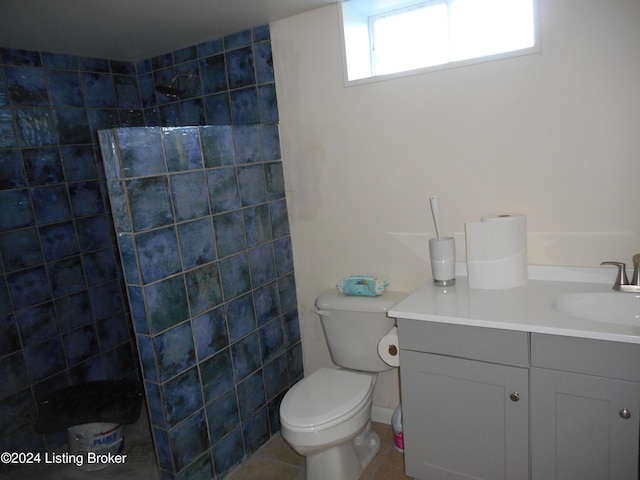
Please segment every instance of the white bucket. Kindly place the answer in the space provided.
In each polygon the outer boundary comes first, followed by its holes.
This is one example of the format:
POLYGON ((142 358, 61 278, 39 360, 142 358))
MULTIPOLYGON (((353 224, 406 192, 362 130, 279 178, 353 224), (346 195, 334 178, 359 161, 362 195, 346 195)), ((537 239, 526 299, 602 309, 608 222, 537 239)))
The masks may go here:
POLYGON ((74 455, 77 460, 73 462, 79 469, 90 471, 99 470, 109 466, 109 462, 104 463, 100 461, 103 455, 117 455, 121 454, 124 448, 124 426, 120 424, 110 423, 91 423, 73 426, 67 429, 68 442, 70 455, 74 455))

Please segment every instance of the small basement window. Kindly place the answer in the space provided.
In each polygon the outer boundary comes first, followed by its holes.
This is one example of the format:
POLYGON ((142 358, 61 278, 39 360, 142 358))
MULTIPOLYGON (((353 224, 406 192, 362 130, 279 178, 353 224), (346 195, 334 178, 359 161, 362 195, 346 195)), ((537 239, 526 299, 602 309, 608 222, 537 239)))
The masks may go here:
POLYGON ((411 3, 401 0, 349 0, 342 3, 342 16, 347 82, 416 73, 531 53, 538 50, 538 35, 535 0, 423 0, 411 3))

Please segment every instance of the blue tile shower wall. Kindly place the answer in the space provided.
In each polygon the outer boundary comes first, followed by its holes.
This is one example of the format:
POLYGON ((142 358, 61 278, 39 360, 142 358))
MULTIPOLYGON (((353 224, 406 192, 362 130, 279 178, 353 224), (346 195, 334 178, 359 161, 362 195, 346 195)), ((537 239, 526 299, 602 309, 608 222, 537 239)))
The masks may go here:
MULTIPOLYGON (((116 94, 115 85, 138 85, 134 67, 122 63, 54 54, 0 49, 0 451, 36 452, 57 447, 66 442, 65 432, 43 436, 33 430, 38 404, 52 389, 84 381, 130 377, 137 379, 137 363, 121 268, 95 130, 120 125, 143 125, 144 117, 141 103, 124 105, 124 95, 116 94)), ((0 472, 11 467, 2 465, 0 472)))
MULTIPOLYGON (((31 452, 60 444, 67 438, 35 436, 31 428, 40 392, 61 384, 95 378, 97 370, 114 377, 116 365, 130 374, 138 364, 124 353, 119 332, 131 323, 127 309, 125 287, 115 288, 122 276, 109 210, 121 215, 125 205, 109 204, 96 130, 109 128, 143 126, 224 125, 260 125, 274 130, 261 138, 262 151, 256 150, 255 130, 236 131, 233 145, 205 142, 205 156, 218 156, 234 166, 237 157, 246 163, 279 159, 278 118, 268 25, 134 63, 0 48, 0 236, 5 240, 0 246, 0 320, 4 334, 0 336, 0 448, 31 452), (180 78, 181 97, 171 99, 156 92, 154 87, 172 78, 176 73, 193 73, 192 79, 180 78), (32 269, 24 277, 31 293, 20 296, 13 284, 23 277, 12 273, 32 269), (95 281, 115 266, 119 280, 96 285, 95 281), (92 214, 101 202, 94 195, 97 183, 104 212, 92 214), (31 308, 30 301, 39 315, 16 315, 31 308), (77 248, 83 264, 81 268, 73 261, 77 248), (89 293, 76 290, 86 283, 89 293), (109 254, 101 250, 114 251, 115 263, 109 254), (65 339, 65 332, 78 331, 65 339), (89 360, 73 363, 89 355, 89 360)), ((204 336, 195 336, 194 343, 204 382, 200 389, 214 401, 204 407, 210 439, 225 439, 212 453, 217 474, 233 466, 264 440, 264 435, 251 436, 253 424, 243 417, 242 430, 231 428, 242 407, 231 399, 260 393, 257 374, 249 369, 257 363, 249 353, 256 332, 245 335, 246 321, 233 322, 233 348, 223 348, 226 310, 214 309, 191 321, 204 336), (242 385, 223 373, 233 358, 238 359, 238 370, 247 382, 242 385), (219 422, 209 421, 216 407, 224 414, 219 422)), ((272 261, 260 262, 266 255, 264 220, 265 203, 229 211, 216 220, 215 250, 206 239, 210 232, 206 221, 185 222, 202 212, 202 199, 189 190, 190 171, 169 186, 171 195, 186 194, 174 208, 179 240, 197 246, 189 251, 181 250, 181 261, 188 268, 233 255, 240 219, 246 224, 245 241, 248 249, 224 264, 228 288, 236 265, 251 265, 254 281, 264 282, 276 268, 272 261)), ((293 369, 283 363, 277 333, 272 346, 265 330, 260 337, 262 352, 272 365, 263 370, 271 433, 277 429, 276 394, 285 377, 302 375, 299 345, 295 349, 293 369)), ((186 429, 174 432, 160 428, 154 433, 162 471, 170 479, 174 466, 172 442, 199 445, 198 438, 184 439, 186 429)), ((160 395, 164 380, 146 381, 148 406, 152 412, 161 412, 168 397, 160 395)), ((253 289, 255 315, 266 315, 273 292, 253 289)), ((284 207, 280 221, 275 211, 269 211, 282 230, 273 227, 271 234, 280 241, 287 226, 284 207)), ((189 476, 201 466, 206 473, 214 462, 202 456, 183 471, 189 476)), ((156 346, 144 341, 150 331, 137 346, 144 363, 156 346)), ((297 332, 297 311, 281 312, 293 332, 297 332)), ((279 293, 286 304, 295 305, 293 285, 279 293)), ((232 313, 246 311, 246 302, 241 299, 228 306, 232 313)), ((120 257, 135 255, 132 245, 120 244, 120 257)), ((223 172, 210 174, 206 182, 229 180, 223 172)), ((144 274, 150 278, 160 273, 156 267, 147 263, 144 274)), ((131 166, 140 177, 148 166, 143 163, 131 166)), ((134 309, 142 305, 134 292, 128 291, 134 309)), ((243 174, 243 182, 250 182, 256 173, 250 170, 243 174)), ((225 202, 234 202, 213 192, 223 210, 225 202)), ((244 192, 244 202, 256 201, 253 193, 244 192)), ((209 130, 200 134, 215 137, 219 132, 209 130)), ((251 411, 245 399, 241 411, 251 411)), ((134 311, 134 319, 145 313, 134 311)), ((165 415, 177 418, 169 409, 165 415)))
POLYGON ((165 475, 189 478, 197 472, 207 479, 222 475, 267 441, 279 428, 278 406, 285 391, 302 376, 301 348, 287 212, 277 124, 222 126, 125 128, 100 132, 110 195, 114 209, 114 221, 120 244, 160 467, 165 475))

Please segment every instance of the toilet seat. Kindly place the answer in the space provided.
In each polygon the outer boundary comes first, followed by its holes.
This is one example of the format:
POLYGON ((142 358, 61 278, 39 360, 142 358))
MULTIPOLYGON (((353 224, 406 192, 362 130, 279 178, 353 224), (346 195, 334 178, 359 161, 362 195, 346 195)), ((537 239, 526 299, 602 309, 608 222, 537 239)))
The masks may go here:
POLYGON ((342 422, 362 409, 365 404, 369 401, 375 384, 373 375, 350 371, 321 368, 295 385, 284 397, 281 407, 281 421, 286 424, 289 429, 299 431, 316 431, 329 428, 342 422))

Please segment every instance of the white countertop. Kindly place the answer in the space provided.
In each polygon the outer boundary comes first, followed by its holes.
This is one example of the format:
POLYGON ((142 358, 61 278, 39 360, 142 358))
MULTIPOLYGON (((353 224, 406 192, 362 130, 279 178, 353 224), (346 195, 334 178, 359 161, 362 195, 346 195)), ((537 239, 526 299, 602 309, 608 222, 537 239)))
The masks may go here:
MULTIPOLYGON (((608 268, 537 266, 529 266, 527 286, 509 289, 493 290, 469 288, 464 264, 456 264, 456 285, 447 288, 435 287, 431 281, 421 287, 391 309, 388 313, 391 317, 452 324, 586 338, 640 344, 640 323, 636 326, 586 320, 563 314, 552 308, 552 301, 560 294, 591 292, 610 292, 615 278, 615 270, 608 268)), ((621 295, 632 295, 628 293, 617 292, 621 295)))

